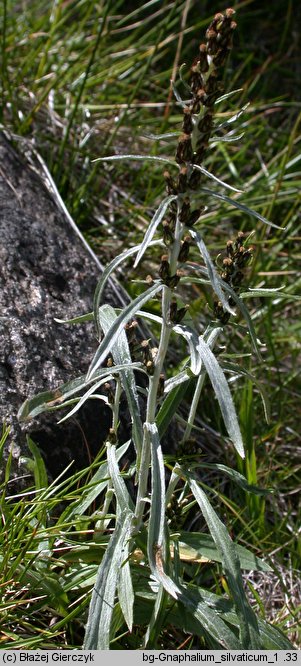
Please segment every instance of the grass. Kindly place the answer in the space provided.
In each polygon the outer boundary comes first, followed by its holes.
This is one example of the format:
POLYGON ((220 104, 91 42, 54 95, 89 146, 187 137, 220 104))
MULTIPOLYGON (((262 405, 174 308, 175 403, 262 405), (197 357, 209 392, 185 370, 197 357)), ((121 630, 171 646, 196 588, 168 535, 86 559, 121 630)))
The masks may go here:
MULTIPOLYGON (((237 122, 245 137, 235 144, 219 143, 204 166, 244 192, 248 205, 286 230, 268 228, 212 199, 205 218, 208 247, 213 258, 222 251, 226 239, 234 236, 238 230, 255 231, 254 241, 256 252, 249 276, 251 287, 272 288, 285 287, 271 298, 254 298, 247 300, 258 338, 264 343, 264 363, 246 357, 243 364, 263 385, 271 403, 270 425, 265 423, 259 391, 248 378, 229 373, 246 445, 247 457, 242 463, 223 445, 224 425, 217 422, 209 384, 204 387, 202 416, 196 422, 206 463, 221 458, 226 465, 237 466, 249 483, 277 490, 272 495, 250 495, 229 481, 223 481, 209 468, 203 481, 215 490, 215 505, 238 541, 266 557, 274 573, 248 575, 249 596, 258 613, 280 627, 296 645, 301 646, 297 620, 301 599, 298 577, 300 565, 300 502, 300 441, 296 409, 301 387, 298 372, 300 345, 300 279, 298 272, 300 230, 300 110, 298 60, 298 22, 292 2, 280 2, 267 13, 255 0, 234 3, 240 24, 236 44, 225 79, 225 89, 245 88, 219 106, 218 120, 223 122, 250 100, 250 104, 237 122)), ((34 1, 25 6, 5 0, 2 7, 2 123, 17 135, 34 140, 72 214, 105 264, 121 250, 142 240, 150 213, 162 195, 162 167, 149 164, 127 166, 93 163, 91 159, 112 153, 131 152, 167 156, 177 141, 153 141, 146 136, 179 128, 180 111, 170 99, 170 76, 174 64, 190 60, 212 12, 224 9, 218 3, 204 3, 201 13, 197 2, 151 2, 139 7, 116 1, 95 7, 88 1, 52 4, 34 1)), ((76 508, 83 501, 87 480, 75 478, 46 490, 43 466, 32 444, 31 463, 35 470, 35 486, 22 497, 2 498, 3 523, 1 539, 6 555, 0 566, 4 590, 1 647, 80 647, 87 615, 87 595, 109 537, 97 536, 97 510, 77 515, 76 508), (69 507, 60 517, 58 507, 63 502, 69 507), (70 515, 76 516, 76 528, 70 526, 70 515)), ((150 642, 157 634, 166 648, 187 640, 175 611, 162 599, 161 613, 165 619, 160 624, 157 618, 150 642)), ((211 564, 189 564, 189 575, 196 585, 207 583, 213 594, 223 595, 226 584, 221 571, 211 564)), ((241 327, 228 326, 224 361, 235 362, 251 351, 241 327)), ((176 493, 175 524, 193 524, 202 520, 188 492, 176 493)), ((115 649, 138 647, 141 629, 138 624, 130 635, 116 606, 114 619, 116 632, 115 649)), ((203 310, 210 295, 202 284, 193 284, 194 308, 203 310)), ((139 615, 149 624, 153 599, 143 600, 137 591, 139 615)), ((148 256, 142 267, 142 274, 152 271, 156 260, 148 256)), ((188 649, 198 645, 193 625, 188 649)), ((128 282, 130 295, 137 296, 138 284, 128 282)))

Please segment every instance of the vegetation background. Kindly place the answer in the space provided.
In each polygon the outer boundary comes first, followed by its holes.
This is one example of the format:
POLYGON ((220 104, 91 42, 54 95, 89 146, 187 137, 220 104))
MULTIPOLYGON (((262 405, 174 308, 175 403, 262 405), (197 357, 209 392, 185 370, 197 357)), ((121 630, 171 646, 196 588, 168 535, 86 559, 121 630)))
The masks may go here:
MULTIPOLYGON (((250 286, 283 287, 287 296, 253 300, 251 307, 252 318, 264 352, 261 366, 251 355, 243 337, 229 329, 227 348, 245 360, 244 364, 264 386, 271 402, 271 422, 266 424, 258 391, 248 379, 233 377, 232 386, 247 448, 246 460, 240 464, 222 444, 221 428, 212 412, 210 388, 206 390, 201 421, 203 455, 219 452, 220 461, 240 466, 249 483, 277 490, 265 497, 239 495, 230 485, 216 488, 217 501, 229 529, 236 539, 267 558, 274 573, 249 575, 249 595, 259 614, 281 628, 296 645, 301 646, 299 619, 301 605, 300 568, 300 491, 301 447, 298 409, 300 394, 300 222, 301 6, 296 0, 278 0, 267 5, 256 0, 233 2, 238 26, 224 81, 225 90, 242 89, 219 109, 222 120, 251 102, 237 122, 245 137, 235 144, 220 143, 208 165, 219 177, 244 190, 247 204, 286 230, 269 229, 221 206, 208 212, 206 219, 211 257, 215 257, 238 231, 253 231, 256 251, 249 278, 250 286)), ((212 15, 227 8, 214 0, 126 2, 115 0, 95 3, 90 0, 21 0, 3 0, 1 7, 1 125, 30 142, 41 155, 67 207, 104 264, 128 246, 137 244, 142 238, 150 215, 163 193, 162 169, 149 163, 108 165, 91 162, 95 158, 113 153, 134 152, 164 155, 172 149, 163 141, 155 142, 147 136, 178 128, 180 117, 170 85, 182 63, 190 63, 212 15)), ((1 567, 2 583, 8 590, 0 604, 2 614, 1 647, 68 647, 81 645, 90 565, 83 554, 90 521, 78 523, 77 563, 72 555, 62 568, 43 571, 48 588, 35 594, 34 575, 30 567, 34 519, 43 522, 44 505, 14 502, 15 528, 10 533, 10 518, 0 533, 5 554, 1 567)), ((193 638, 186 644, 186 636, 167 624, 162 630, 161 647, 193 647, 193 638)), ((47 496, 48 512, 55 508, 57 502, 75 497, 71 482, 47 496)), ((135 647, 135 632, 130 638, 125 631, 116 644, 116 649, 135 647)), ((206 321, 206 292, 200 288, 193 296, 206 321)), ((43 541, 58 539, 57 523, 43 530, 43 541)), ((37 477, 44 472, 33 444, 32 451, 37 477)), ((227 584, 220 577, 213 582, 211 570, 207 577, 215 591, 227 584)), ((132 296, 136 294, 129 267, 126 285, 132 296)), ((11 515, 12 508, 3 503, 4 515, 11 515)), ((207 483, 214 486, 217 481, 212 474, 207 483)))

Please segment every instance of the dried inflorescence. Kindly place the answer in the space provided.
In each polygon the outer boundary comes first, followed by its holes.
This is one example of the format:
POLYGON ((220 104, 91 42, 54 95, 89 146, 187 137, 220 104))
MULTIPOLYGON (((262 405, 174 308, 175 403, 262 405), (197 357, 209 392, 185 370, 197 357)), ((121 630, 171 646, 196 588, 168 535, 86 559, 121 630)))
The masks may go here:
POLYGON ((216 14, 206 33, 206 43, 202 43, 199 48, 199 53, 191 68, 190 79, 191 99, 183 111, 183 122, 182 126, 183 132, 179 139, 176 155, 176 160, 181 167, 180 175, 177 184, 172 183, 172 189, 180 193, 187 189, 194 189, 198 186, 200 179, 200 174, 191 167, 191 163, 200 165, 203 161, 212 131, 213 123, 213 112, 214 104, 221 91, 221 84, 219 80, 219 69, 224 63, 232 46, 233 34, 237 24, 231 19, 235 13, 233 9, 228 8, 224 15, 220 13, 216 14))
MULTIPOLYGON (((164 174, 168 194, 182 195, 180 212, 175 201, 170 205, 166 218, 163 222, 163 242, 168 246, 173 243, 176 220, 178 214, 180 222, 189 229, 197 222, 205 208, 191 209, 190 196, 189 192, 199 187, 202 175, 193 165, 200 166, 205 156, 213 128, 214 104, 221 91, 221 84, 219 80, 219 68, 223 65, 232 46, 233 33, 237 25, 232 19, 235 12, 229 7, 225 12, 216 14, 206 33, 206 42, 200 45, 198 55, 191 68, 190 75, 190 81, 191 99, 184 108, 182 128, 183 132, 179 138, 176 153, 176 162, 180 165, 178 177, 174 178, 167 169, 164 174)), ((189 249, 185 245, 186 259, 181 258, 180 261, 187 261, 189 249)), ((165 267, 161 262, 160 273, 166 273, 165 267)))
MULTIPOLYGON (((239 232, 235 241, 229 240, 226 247, 226 256, 223 261, 221 277, 237 294, 240 291, 245 274, 244 269, 248 266, 252 259, 253 253, 253 247, 246 248, 244 245, 244 238, 245 234, 243 232, 239 232)), ((225 311, 222 305, 219 301, 214 301, 214 313, 216 317, 221 323, 225 324, 229 321, 230 313, 225 311)), ((231 306, 236 305, 231 297, 229 299, 229 305, 231 306)))

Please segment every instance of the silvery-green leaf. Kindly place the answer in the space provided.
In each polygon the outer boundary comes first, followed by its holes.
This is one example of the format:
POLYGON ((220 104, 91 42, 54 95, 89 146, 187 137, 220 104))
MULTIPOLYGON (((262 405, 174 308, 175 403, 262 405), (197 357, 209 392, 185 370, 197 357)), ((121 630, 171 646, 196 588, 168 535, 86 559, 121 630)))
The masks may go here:
POLYGON ((254 298, 269 297, 267 298, 284 299, 294 300, 301 301, 301 296, 296 295, 281 291, 285 287, 280 287, 278 288, 267 288, 269 289, 260 288, 248 289, 248 291, 242 292, 240 294, 240 299, 245 299, 250 297, 254 298))
MULTIPOLYGON (((43 412, 59 406, 64 406, 72 395, 78 394, 84 389, 92 383, 96 383, 100 379, 106 377, 107 381, 112 378, 112 368, 100 368, 93 376, 88 379, 83 375, 60 386, 55 390, 40 393, 26 400, 21 407, 18 413, 18 418, 23 421, 34 417, 43 412)), ((142 370, 142 363, 134 363, 130 365, 133 369, 142 370)), ((124 365, 114 367, 114 372, 118 373, 126 368, 124 365)))
MULTIPOLYGON (((76 517, 84 514, 102 492, 106 489, 110 476, 107 462, 103 462, 92 477, 87 487, 81 492, 80 499, 77 503, 73 504, 65 510, 59 520, 62 524, 70 522, 76 517)), ((118 448, 115 453, 116 460, 119 461, 125 454, 129 447, 131 440, 128 441, 118 448)))
POLYGON ((143 134, 143 137, 154 140, 159 140, 164 139, 173 138, 177 137, 183 133, 180 131, 171 131, 173 132, 169 132, 161 134, 157 134, 147 133, 143 134))
POLYGON ((148 538, 148 549, 149 561, 153 563, 153 568, 156 569, 156 563, 154 555, 154 547, 159 548, 163 548, 164 536, 165 512, 165 477, 163 456, 158 431, 156 424, 146 422, 145 427, 151 448, 152 483, 151 498, 151 507, 149 523, 148 538))
POLYGON ((221 556, 224 569, 231 592, 233 597, 240 623, 240 640, 242 649, 252 649, 254 650, 262 648, 257 621, 255 614, 250 607, 245 594, 238 556, 233 543, 224 524, 220 520, 210 503, 205 493, 199 486, 197 482, 188 478, 188 481, 192 492, 199 505, 207 524, 212 537, 221 556))
POLYGON ((187 342, 189 347, 190 357, 190 370, 194 375, 198 375, 200 371, 201 367, 201 361, 200 356, 197 350, 198 341, 199 337, 196 331, 190 327, 186 325, 178 324, 173 327, 173 331, 179 334, 184 337, 187 342))
POLYGON ((140 307, 141 307, 159 292, 163 287, 162 283, 157 282, 147 289, 144 293, 140 295, 124 308, 113 324, 105 337, 100 344, 95 354, 87 374, 87 380, 92 379, 97 370, 106 357, 110 352, 117 339, 127 322, 136 314, 140 307))
POLYGON ((240 134, 235 134, 231 132, 226 135, 222 136, 213 136, 209 139, 209 143, 212 144, 216 144, 222 142, 230 143, 235 142, 241 140, 244 136, 245 133, 243 132, 240 134))
POLYGON ((155 602, 153 610, 144 638, 143 645, 143 649, 152 649, 152 645, 154 645, 157 643, 157 639, 161 632, 162 624, 164 627, 164 622, 168 611, 167 606, 167 601, 169 598, 162 584, 159 584, 159 588, 157 593, 155 602))
POLYGON ((213 289, 221 302, 225 310, 229 312, 233 315, 236 315, 229 305, 228 300, 225 296, 223 291, 224 285, 224 281, 222 281, 215 268, 212 261, 208 251, 204 242, 200 235, 195 230, 191 229, 189 231, 191 236, 196 243, 202 255, 205 262, 208 273, 209 278, 213 289))
POLYGON ((70 319, 66 319, 54 318, 54 322, 61 324, 78 324, 87 322, 93 320, 93 312, 91 312, 86 314, 77 316, 70 319))
POLYGON ((134 507, 133 502, 129 494, 124 481, 121 475, 116 458, 116 447, 108 442, 107 447, 108 470, 112 481, 116 496, 117 503, 122 513, 128 511, 133 511, 134 507))
MULTIPOLYGON (((106 376, 91 386, 77 402, 74 408, 63 417, 57 424, 60 424, 75 414, 92 395, 97 389, 108 381, 108 377, 106 376)), ((109 402, 107 396, 102 395, 97 397, 104 401, 108 406, 109 402)), ((66 402, 65 405, 66 407, 66 402)))
POLYGON ((172 388, 162 404, 156 418, 156 424, 158 428, 160 439, 164 435, 172 419, 176 413, 179 406, 182 402, 188 387, 189 383, 186 382, 189 378, 184 372, 185 376, 184 382, 177 385, 172 388))
MULTIPOLYGON (((143 438, 143 429, 141 420, 139 403, 134 372, 131 368, 132 361, 126 334, 123 329, 119 335, 112 350, 113 359, 116 365, 128 365, 128 367, 120 373, 121 382, 126 395, 128 405, 132 421, 132 434, 134 443, 138 458, 140 458, 141 449, 143 438)), ((100 325, 106 336, 117 317, 114 310, 111 305, 104 305, 99 310, 99 319, 100 325)))
POLYGON ((273 492, 273 488, 262 488, 257 486, 253 484, 249 484, 246 478, 236 470, 222 464, 216 463, 208 463, 204 464, 202 463, 198 463, 200 468, 217 470, 227 475, 230 479, 244 490, 251 493, 261 496, 265 496, 273 492))
POLYGON ((208 189, 201 186, 200 190, 206 194, 223 201, 237 208, 248 215, 249 215, 258 219, 263 223, 278 229, 284 230, 285 228, 277 225, 273 223, 264 217, 256 211, 241 203, 234 199, 232 199, 227 196, 208 189))
MULTIPOLYGON (((98 313, 104 288, 112 272, 114 272, 126 259, 135 254, 139 251, 140 245, 137 245, 125 251, 113 259, 104 270, 97 284, 94 295, 93 308, 94 318, 96 326, 98 337, 100 337, 100 329, 98 313)), ((72 323, 75 321, 81 321, 83 320, 78 318, 69 321, 68 323, 72 323)), ((154 241, 149 243, 152 245, 156 245, 158 241, 154 241)))
POLYGON ((241 457, 244 457, 244 448, 235 408, 228 384, 221 368, 213 353, 207 343, 203 339, 200 335, 197 349, 203 362, 211 382, 222 413, 224 422, 230 437, 237 451, 241 457))
POLYGON ((265 415, 266 422, 270 424, 270 406, 267 394, 262 384, 255 378, 253 374, 249 372, 241 366, 237 364, 226 361, 223 360, 221 364, 222 368, 226 371, 237 374, 240 376, 244 376, 250 379, 254 384, 258 390, 261 396, 262 401, 265 415))
POLYGON ((164 393, 169 393, 175 389, 175 388, 184 383, 188 381, 193 376, 190 371, 188 367, 185 370, 180 372, 172 377, 168 378, 165 382, 164 389, 164 393))
POLYGON ((134 264, 134 268, 137 266, 143 255, 150 243, 156 231, 158 226, 163 218, 167 209, 171 202, 177 199, 177 195, 170 195, 163 200, 156 211, 150 223, 149 224, 143 240, 141 244, 134 264))
POLYGON ((110 631, 115 600, 115 596, 121 567, 125 560, 124 551, 126 542, 130 539, 132 528, 132 514, 125 511, 117 522, 116 526, 98 570, 96 582, 92 594, 87 622, 83 649, 88 650, 106 650, 110 649, 110 631))
POLYGON ((124 545, 124 562, 121 567, 119 580, 118 583, 118 597, 121 609, 128 628, 131 633, 133 624, 133 617, 134 603, 135 599, 132 580, 129 560, 130 550, 129 548, 130 540, 127 540, 124 545))
POLYGON ((117 155, 109 156, 101 158, 97 158, 90 161, 93 162, 120 161, 124 160, 143 161, 151 161, 165 163, 179 168, 176 162, 172 160, 165 158, 147 155, 123 154, 125 155, 117 155))
POLYGON ((236 89, 224 94, 216 99, 215 104, 216 105, 228 99, 234 95, 240 92, 243 92, 243 88, 239 88, 241 89, 236 89))
MULTIPOLYGON (((179 538, 180 556, 186 561, 193 561, 203 557, 211 561, 222 562, 222 556, 212 536, 208 534, 202 533, 180 531, 179 538)), ((238 544, 233 543, 239 562, 240 568, 247 571, 266 571, 271 572, 272 568, 248 549, 238 544)))
POLYGON ((231 117, 214 128, 216 130, 214 131, 219 130, 224 128, 236 121, 245 111, 248 107, 250 103, 248 103, 245 105, 237 112, 231 117))
POLYGON ((237 193, 242 193, 242 190, 237 189, 223 181, 203 167, 199 165, 195 164, 193 164, 193 168, 199 171, 208 177, 224 187, 228 189, 237 193))
POLYGON ((256 333, 253 324, 251 317, 247 308, 244 303, 235 291, 225 282, 224 285, 225 290, 231 295, 231 297, 240 310, 244 318, 248 328, 253 346, 255 352, 259 360, 263 360, 262 359, 258 344, 262 344, 257 339, 256 333))

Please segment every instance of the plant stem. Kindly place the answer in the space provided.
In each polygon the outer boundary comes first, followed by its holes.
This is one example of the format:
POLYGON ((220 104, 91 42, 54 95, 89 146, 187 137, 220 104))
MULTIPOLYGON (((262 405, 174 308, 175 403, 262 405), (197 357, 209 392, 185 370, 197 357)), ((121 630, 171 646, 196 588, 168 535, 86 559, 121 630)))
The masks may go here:
MULTIPOLYGON (((146 412, 146 423, 155 423, 157 405, 157 397, 160 378, 166 357, 171 333, 173 325, 169 320, 169 314, 172 297, 172 289, 165 285, 163 289, 162 298, 162 326, 159 346, 155 362, 154 372, 149 381, 149 387, 146 412)), ((142 447, 141 462, 140 467, 135 516, 138 530, 142 519, 144 510, 149 471, 150 459, 150 454, 149 439, 145 428, 142 447)), ((183 233, 183 226, 180 221, 178 214, 176 224, 174 241, 169 251, 170 270, 172 274, 176 272, 178 257, 181 245, 181 240, 183 233)))

